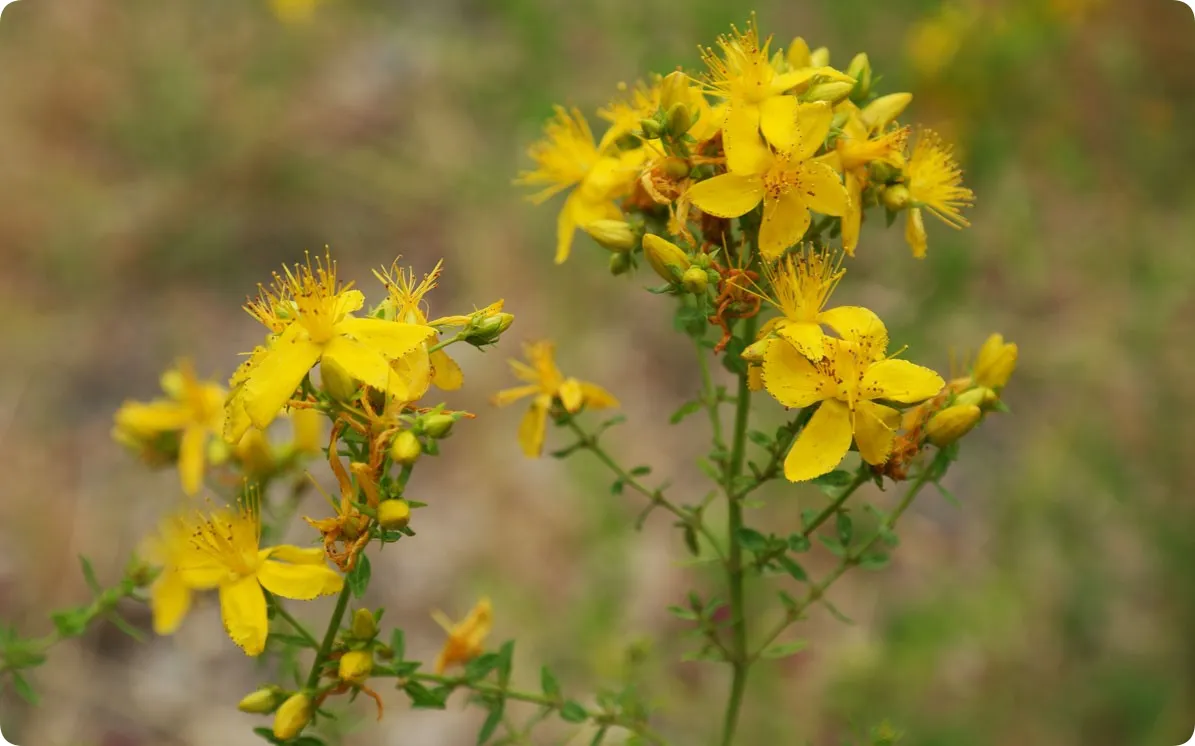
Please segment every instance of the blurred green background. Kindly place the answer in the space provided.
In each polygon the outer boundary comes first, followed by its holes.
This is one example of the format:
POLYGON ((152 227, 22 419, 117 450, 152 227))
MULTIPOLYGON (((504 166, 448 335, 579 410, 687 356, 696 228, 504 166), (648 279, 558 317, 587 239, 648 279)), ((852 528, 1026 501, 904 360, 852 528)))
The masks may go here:
MULTIPOLYGON (((658 726, 682 745, 706 743, 728 682, 716 665, 672 662, 694 645, 663 609, 704 580, 661 515, 634 534, 635 496, 610 497, 607 477, 591 459, 526 461, 513 441, 519 413, 489 408, 488 394, 512 383, 503 362, 525 339, 556 338, 565 370, 614 390, 628 415, 615 449, 629 463, 651 463, 681 489, 705 489, 691 462, 707 438, 699 417, 670 428, 666 416, 699 386, 689 347, 671 333, 667 300, 641 292, 646 280, 608 277, 605 253, 581 236, 567 265, 552 266, 555 207, 532 208, 510 182, 554 101, 594 110, 625 80, 698 64, 696 45, 745 20, 749 7, 715 1, 615 0, 599 3, 323 0, 305 20, 301 1, 22 0, 0 20, 0 593, 0 617, 35 635, 47 631, 46 611, 86 596, 74 557, 85 552, 110 583, 145 531, 180 498, 174 472, 146 473, 107 436, 120 401, 157 395, 156 376, 178 355, 193 355, 201 373, 225 378, 261 331, 238 306, 279 264, 330 244, 346 275, 380 298, 368 270, 401 255, 421 272, 446 259, 432 314, 459 313, 503 297, 518 320, 497 351, 460 354, 467 386, 447 401, 480 416, 462 425, 413 484, 433 506, 417 514, 419 538, 376 562, 371 600, 407 628, 410 651, 431 656, 442 640, 429 609, 461 615, 482 592, 495 600, 495 640, 518 639, 518 680, 535 687, 541 662, 556 666, 571 693, 636 680, 659 708, 658 726)), ((991 418, 966 443, 948 483, 960 507, 927 494, 902 524, 903 543, 887 571, 852 576, 835 587, 832 600, 856 622, 844 626, 819 608, 801 630, 812 648, 783 663, 761 666, 749 692, 741 743, 836 745, 887 717, 913 746, 1174 746, 1195 727, 1195 385, 1195 134, 1195 19, 1176 0, 759 1, 762 31, 829 47, 838 66, 866 50, 885 90, 916 94, 906 120, 932 125, 956 142, 978 202, 963 233, 932 225, 928 260, 912 261, 898 231, 872 220, 837 298, 874 307, 913 360, 945 370, 951 349, 973 349, 993 330, 1020 344, 1020 366, 1005 394, 1014 414, 991 418)), ((5 735, 24 746, 258 743, 234 703, 265 676, 224 638, 213 603, 203 604, 175 637, 139 646, 108 627, 59 648, 35 679, 46 700, 33 710, 6 692, 0 700, 5 735)), ((345 744, 471 744, 483 714, 453 704, 447 713, 409 712, 386 692, 390 710, 380 726, 360 703, 341 720, 345 744)), ((748 520, 764 528, 793 526, 815 491, 779 486, 748 520)), ((807 567, 824 574, 833 558, 818 553, 807 567)), ((562 731, 546 726, 542 743, 562 743, 562 731)))

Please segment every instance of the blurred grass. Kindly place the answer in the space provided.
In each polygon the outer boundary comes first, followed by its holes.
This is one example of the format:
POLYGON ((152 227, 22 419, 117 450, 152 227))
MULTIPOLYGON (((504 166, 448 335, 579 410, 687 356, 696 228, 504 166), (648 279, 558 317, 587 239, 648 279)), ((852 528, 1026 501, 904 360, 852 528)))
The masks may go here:
MULTIPOLYGON (((146 0, 28 0, 9 6, 0 25, 0 348, 0 415, 11 409, 15 424, 0 434, 5 493, 0 505, 0 615, 35 633, 47 608, 79 599, 73 554, 94 554, 110 576, 176 492, 172 474, 145 475, 106 438, 110 415, 124 398, 150 396, 157 374, 177 353, 196 356, 201 370, 226 375, 258 333, 237 305, 278 264, 330 244, 349 275, 367 286, 368 270, 400 254, 423 271, 443 255, 447 269, 432 310, 445 313, 504 298, 518 320, 499 352, 466 356, 467 388, 451 403, 483 414, 449 440, 441 467, 418 482, 438 499, 421 516, 420 544, 390 561, 393 587, 374 590, 424 653, 439 643, 427 609, 463 610, 480 591, 495 597, 499 638, 518 637, 523 676, 543 662, 559 666, 571 690, 631 678, 658 697, 663 725, 682 743, 701 743, 727 682, 708 664, 671 662, 689 647, 663 609, 705 576, 678 563, 684 552, 659 516, 638 536, 627 529, 640 507, 631 496, 611 497, 596 464, 519 461, 512 440, 517 413, 489 410, 485 396, 509 382, 502 361, 523 338, 557 337, 565 368, 616 390, 631 418, 617 442, 624 457, 699 490, 688 465, 706 436, 696 418, 669 429, 665 417, 698 386, 688 348, 670 336, 664 301, 605 275, 603 253, 582 240, 569 264, 551 266, 553 210, 528 207, 509 183, 553 102, 594 109, 624 80, 697 62, 696 50, 746 13, 721 2, 617 1, 576 8, 541 0, 420 4, 326 0, 308 25, 281 25, 262 2, 153 3, 146 0)), ((979 200, 968 232, 932 229, 929 259, 914 263, 894 231, 869 225, 840 300, 874 306, 915 360, 946 368, 949 348, 975 347, 993 329, 1020 343, 1022 365, 1007 393, 1013 411, 970 437, 950 484, 961 508, 928 496, 907 522, 902 547, 887 572, 844 581, 834 599, 858 624, 846 627, 818 611, 801 632, 819 643, 785 664, 761 669, 746 710, 744 743, 838 743, 843 733, 889 718, 914 746, 1162 746, 1183 742, 1195 716, 1195 594, 1191 455, 1195 324, 1195 191, 1192 183, 1195 58, 1190 11, 1172 0, 1116 4, 1091 0, 993 0, 982 3, 836 1, 756 4, 764 31, 830 46, 838 64, 866 49, 887 90, 914 91, 913 116, 956 140, 979 200)), ((130 648, 99 632, 57 657, 38 680, 53 696, 36 712, 4 698, 5 734, 24 744, 238 743, 254 722, 228 710, 255 679, 206 608, 175 639, 130 648)), ((365 722, 349 743, 454 743, 471 739, 472 715, 394 712, 379 728, 365 722)), ((790 526, 811 493, 782 487, 750 518, 758 525, 790 526)))

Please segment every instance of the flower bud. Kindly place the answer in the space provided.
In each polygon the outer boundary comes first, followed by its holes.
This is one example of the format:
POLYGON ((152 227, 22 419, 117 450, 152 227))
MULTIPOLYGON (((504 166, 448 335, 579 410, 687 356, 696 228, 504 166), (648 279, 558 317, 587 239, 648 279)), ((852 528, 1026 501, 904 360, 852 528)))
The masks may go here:
POLYGON ((865 100, 870 92, 872 80, 872 71, 867 54, 862 52, 854 56, 845 73, 856 80, 856 85, 852 92, 852 98, 860 101, 865 100))
POLYGON ((582 225, 583 230, 591 236, 602 247, 614 252, 625 252, 630 250, 638 243, 638 237, 630 224, 623 220, 601 219, 582 225))
POLYGON ((997 390, 1004 386, 1015 369, 1018 355, 1017 344, 1005 343, 1002 334, 994 333, 985 342, 979 351, 974 366, 972 376, 977 385, 997 390))
POLYGON ((806 41, 801 37, 796 37, 789 45, 786 55, 787 63, 794 69, 800 69, 812 66, 810 49, 806 41))
POLYGON ((456 419, 452 415, 444 414, 435 414, 427 416, 423 420, 423 428, 427 435, 436 439, 441 439, 447 437, 450 433, 456 419))
POLYGON ((353 650, 342 655, 339 662, 338 675, 342 681, 355 684, 360 684, 367 680, 372 670, 373 660, 372 652, 367 650, 353 650))
POLYGON ((277 709, 283 698, 284 693, 278 686, 271 685, 261 688, 245 696, 237 705, 238 710, 252 714, 268 714, 277 709))
POLYGON ((500 337, 511 325, 514 319, 513 314, 502 312, 496 312, 472 323, 466 331, 465 342, 479 348, 496 343, 500 337))
POLYGON ((850 95, 855 85, 853 82, 839 81, 834 80, 815 84, 808 89, 801 97, 802 101, 812 102, 823 101, 834 103, 841 101, 850 95))
POLYGON ((663 129, 659 122, 654 119, 646 118, 640 120, 639 125, 646 139, 654 139, 659 138, 662 133, 663 129))
POLYGON ((671 283, 677 282, 690 266, 690 262, 684 251, 674 244, 654 234, 646 234, 643 239, 643 247, 645 256, 652 267, 661 278, 671 283))
POLYGON ((891 183, 897 180, 901 177, 901 169, 889 163, 877 160, 868 164, 869 178, 872 183, 883 185, 891 183))
POLYGON ((277 710, 273 726, 273 733, 276 739, 287 740, 295 737, 304 729, 311 719, 313 711, 313 703, 308 695, 301 692, 293 695, 284 702, 277 710))
POLYGON ((707 270, 694 266, 690 266, 684 273, 682 277, 682 284, 686 291, 694 295, 700 295, 705 293, 708 286, 708 277, 707 270))
POLYGON ((809 58, 809 64, 813 67, 824 67, 829 65, 830 61, 830 52, 828 48, 823 46, 811 52, 809 58))
POLYGON ((610 258, 609 265, 609 269, 612 275, 616 276, 627 273, 631 268, 631 260, 628 253, 615 253, 610 258))
POLYGON ((344 369, 331 360, 324 358, 320 364, 320 376, 322 389, 334 400, 341 403, 348 403, 354 400, 360 385, 344 369))
POLYGON ((422 453, 422 446, 417 436, 409 430, 401 430, 394 438, 391 444, 390 451, 391 458, 396 462, 402 465, 413 464, 422 453))
POLYGON ((690 164, 685 159, 674 157, 670 157, 665 160, 663 164, 662 169, 667 176, 673 179, 679 180, 688 177, 691 171, 690 164))
POLYGON ((690 77, 678 69, 663 78, 660 84, 660 107, 666 111, 670 111, 675 105, 686 103, 689 99, 689 92, 691 85, 690 77))
POLYGON ((400 530, 409 524, 411 510, 409 504, 406 500, 398 499, 389 499, 379 503, 377 510, 378 523, 386 530, 400 530))
POLYGON ((376 620, 373 613, 367 609, 362 608, 355 611, 351 623, 351 630, 353 637, 362 640, 371 640, 377 635, 378 629, 376 620))
POLYGON ((957 396, 952 400, 952 404, 959 405, 975 405, 986 411, 992 407, 998 400, 998 396, 992 389, 980 386, 968 389, 957 396))
POLYGON ((902 113, 912 100, 912 94, 906 92, 886 95, 878 98, 866 105, 861 112, 861 117, 866 127, 873 132, 884 129, 902 113))
POLYGON ((881 198, 885 207, 889 210, 895 212, 905 209, 909 204, 911 197, 908 188, 899 184, 890 186, 882 190, 882 194, 881 198))
POLYGON ((948 407, 934 415, 927 424, 926 433, 930 442, 939 447, 943 447, 957 441, 977 425, 981 418, 982 414, 979 407, 972 404, 956 405, 948 407))
POLYGON ((667 112, 666 118, 669 133, 674 136, 678 137, 688 132, 693 122, 692 115, 687 105, 682 102, 678 102, 666 110, 667 112))

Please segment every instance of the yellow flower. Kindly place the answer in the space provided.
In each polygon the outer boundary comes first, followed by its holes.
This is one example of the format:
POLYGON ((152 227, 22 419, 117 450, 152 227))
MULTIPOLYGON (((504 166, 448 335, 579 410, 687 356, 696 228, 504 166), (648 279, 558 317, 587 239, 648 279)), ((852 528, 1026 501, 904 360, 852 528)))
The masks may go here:
MULTIPOLYGON (((429 382, 446 391, 459 389, 463 384, 463 374, 458 364, 442 349, 428 354, 426 342, 393 363, 394 373, 391 377, 390 392, 402 401, 415 401, 425 393, 429 382)), ((423 297, 436 287, 443 264, 442 260, 417 283, 413 269, 405 272, 400 269, 396 260, 390 270, 374 271, 375 276, 384 284, 389 296, 382 304, 384 318, 415 325, 429 325, 423 297)), ((438 334, 430 340, 438 339, 438 334)))
POLYGON ((202 485, 207 452, 213 435, 221 433, 224 423, 224 389, 216 383, 198 381, 190 360, 180 360, 175 368, 162 375, 161 384, 168 397, 146 403, 129 401, 124 403, 116 414, 113 435, 118 442, 142 449, 149 447, 149 442, 163 434, 175 434, 179 435, 178 452, 178 466, 182 488, 187 495, 194 495, 202 485))
POLYGON ((408 354, 436 333, 432 327, 373 318, 358 318, 351 314, 363 307, 364 299, 360 292, 338 284, 335 263, 329 258, 324 262, 285 269, 285 279, 276 275, 275 292, 278 298, 293 296, 293 320, 266 346, 255 351, 249 365, 234 374, 232 386, 234 390, 227 405, 230 427, 225 429, 225 439, 232 443, 239 441, 249 424, 264 429, 272 422, 316 363, 325 362, 335 366, 349 376, 377 389, 386 390, 391 378, 391 362, 408 354))
POLYGON ((905 171, 905 184, 908 189, 910 204, 905 236, 916 258, 924 258, 927 248, 927 237, 922 214, 923 207, 951 227, 958 229, 971 225, 960 213, 960 209, 973 205, 974 193, 970 189, 962 186, 962 172, 953 156, 952 148, 943 144, 936 133, 926 130, 921 132, 910 156, 905 171))
POLYGON ((173 631, 189 607, 191 590, 218 589, 223 622, 230 637, 247 655, 256 656, 264 650, 268 632, 267 604, 262 588, 284 598, 306 600, 339 592, 343 585, 343 577, 325 565, 323 549, 284 545, 260 549, 260 521, 255 507, 243 506, 237 510, 223 509, 208 514, 190 513, 174 516, 165 526, 159 539, 160 553, 167 562, 150 595, 156 630, 173 631))
POLYGON ((484 653, 484 641, 492 627, 492 607, 488 598, 482 597, 462 621, 455 624, 441 612, 433 612, 433 619, 448 633, 448 637, 434 664, 436 674, 442 674, 450 665, 466 663, 484 653))
POLYGON ((638 176, 638 171, 644 157, 642 147, 623 152, 612 146, 607 152, 596 145, 587 121, 579 111, 556 107, 556 117, 545 125, 545 138, 530 147, 528 153, 537 166, 535 170, 522 172, 514 182, 519 185, 530 186, 546 185, 542 190, 528 197, 533 204, 540 204, 562 191, 572 189, 558 215, 556 263, 562 263, 568 258, 575 231, 580 227, 600 219, 619 219, 622 215, 614 201, 630 192, 638 176))
POLYGON ((313 17, 317 0, 270 0, 270 6, 276 18, 284 23, 295 24, 309 22, 313 17))
POLYGON ((625 93, 624 97, 615 99, 597 112, 599 117, 609 122, 611 126, 602 137, 598 150, 605 150, 627 134, 639 130, 641 120, 653 118, 660 109, 667 111, 676 104, 682 104, 688 111, 690 126, 686 133, 699 142, 709 139, 718 131, 720 123, 699 85, 694 84, 691 78, 677 70, 665 77, 654 75, 652 85, 640 81, 631 89, 624 83, 619 83, 619 90, 625 93))
POLYGON ((509 361, 516 376, 529 384, 500 391, 491 398, 496 406, 504 406, 528 396, 535 397, 519 427, 518 439, 524 453, 530 458, 541 455, 549 411, 554 401, 559 400, 568 413, 575 413, 586 407, 597 409, 619 406, 617 400, 603 388, 594 384, 564 377, 554 362, 554 345, 550 342, 543 341, 525 345, 524 349, 529 365, 515 360, 509 361))
POLYGON ((845 272, 841 267, 841 255, 835 257, 807 248, 799 254, 786 256, 775 265, 763 265, 772 297, 768 299, 782 315, 768 321, 761 329, 757 339, 766 339, 772 332, 789 343, 803 355, 815 361, 824 356, 822 323, 844 334, 853 329, 869 327, 876 316, 866 308, 845 306, 823 311, 825 304, 845 272))
POLYGON ((849 200, 846 190, 832 167, 812 157, 821 146, 831 126, 833 111, 827 103, 800 104, 788 121, 776 126, 772 141, 777 152, 766 151, 750 170, 742 170, 729 160, 729 172, 695 184, 688 190, 689 199, 704 212, 723 218, 739 217, 763 202, 763 218, 759 233, 759 249, 766 260, 773 261, 803 237, 811 222, 810 209, 829 215, 841 216, 848 210, 849 200))
POLYGON ((887 132, 869 130, 860 110, 847 101, 838 110, 848 114, 841 133, 836 141, 834 153, 844 177, 845 186, 849 197, 848 209, 842 219, 842 239, 844 250, 853 257, 860 233, 863 208, 862 195, 868 181, 868 163, 883 162, 900 169, 904 164, 904 149, 908 135, 908 128, 901 128, 887 132))
POLYGON ((984 343, 977 354, 972 373, 974 384, 997 392, 1004 387, 1015 369, 1018 355, 1018 346, 1014 343, 1005 343, 1002 335, 994 332, 984 343))
POLYGON ((915 403, 936 395, 944 385, 941 377, 933 371, 904 360, 883 357, 887 344, 887 332, 878 318, 873 318, 869 328, 842 332, 844 339, 827 338, 823 340, 826 357, 813 363, 790 344, 779 342, 770 345, 765 353, 762 371, 764 386, 770 394, 786 407, 807 407, 820 402, 820 406, 801 432, 784 462, 785 477, 794 482, 812 479, 833 470, 849 450, 853 439, 863 459, 873 465, 883 464, 891 452, 900 414, 896 409, 880 404, 874 400, 915 403))
POLYGON ((709 69, 706 77, 708 92, 726 101, 726 111, 722 125, 723 145, 730 171, 747 173, 759 171, 769 152, 760 135, 778 149, 792 144, 788 138, 789 127, 796 113, 797 99, 785 93, 820 75, 854 82, 849 77, 829 68, 810 67, 784 72, 778 72, 769 59, 770 36, 761 46, 753 16, 743 34, 733 27, 730 35, 719 36, 717 42, 721 55, 710 48, 703 49, 703 60, 709 69))

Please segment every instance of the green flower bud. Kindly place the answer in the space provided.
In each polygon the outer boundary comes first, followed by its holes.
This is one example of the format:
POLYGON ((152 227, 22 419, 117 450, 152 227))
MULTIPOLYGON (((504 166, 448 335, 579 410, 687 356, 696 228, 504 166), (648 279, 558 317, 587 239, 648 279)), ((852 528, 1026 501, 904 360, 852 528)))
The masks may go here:
POLYGON ((253 714, 268 714, 274 712, 282 701, 285 693, 282 689, 274 685, 270 685, 259 689, 247 695, 238 703, 237 708, 243 712, 253 714))
POLYGON ((398 499, 388 499, 379 503, 377 510, 378 523, 386 530, 400 530, 409 524, 411 511, 410 505, 406 500, 398 499))
POLYGON ((832 103, 836 103, 848 97, 856 84, 843 81, 828 81, 813 85, 801 96, 802 100, 810 102, 824 101, 832 103))
POLYGON ((497 312, 482 319, 471 325, 463 341, 477 347, 483 347, 497 342, 500 337, 513 323, 514 318, 513 314, 502 312, 497 312))
POLYGON ((594 221, 583 226, 583 230, 591 236, 602 247, 614 252, 625 252, 631 250, 638 242, 638 236, 629 223, 623 220, 604 219, 594 221))
POLYGON ((872 71, 867 53, 859 53, 852 60, 845 73, 855 79, 856 84, 852 92, 852 98, 861 101, 866 100, 870 92, 872 80, 872 71))
POLYGON ((661 136, 663 129, 658 121, 654 119, 644 118, 639 123, 644 135, 648 139, 655 139, 661 136))
POLYGON ((682 277, 682 284, 686 291, 694 295, 700 295, 705 293, 708 286, 708 275, 706 270, 696 266, 690 266, 684 273, 682 277))
POLYGON ((351 623, 351 630, 353 637, 362 640, 371 640, 377 635, 378 629, 374 615, 370 610, 362 608, 355 611, 351 623))
POLYGON ((669 283, 676 283, 690 266, 690 262, 684 251, 674 244, 654 234, 646 234, 643 239, 644 254, 649 263, 659 276, 669 283))
POLYGON ((881 198, 884 205, 888 210, 895 212, 905 209, 909 204, 911 197, 908 188, 903 185, 897 184, 883 189, 881 198))
POLYGON ((660 105, 665 111, 669 111, 678 104, 683 104, 687 102, 691 85, 691 78, 680 70, 675 70, 662 79, 660 86, 660 105))
POLYGON ((404 465, 413 464, 422 453, 422 446, 417 436, 409 430, 401 430, 394 438, 391 444, 390 451, 391 458, 397 463, 404 465))
POLYGON ((427 435, 436 439, 441 439, 447 437, 450 433, 456 419, 451 415, 443 414, 428 415, 423 420, 423 428, 427 435))
POLYGON ((667 113, 668 131, 674 136, 678 137, 688 132, 693 122, 691 112, 686 104, 679 102, 667 109, 667 113))
POLYGON ((632 265, 630 257, 628 253, 616 253, 610 257, 609 265, 609 269, 612 275, 616 276, 624 274, 630 270, 632 265))

